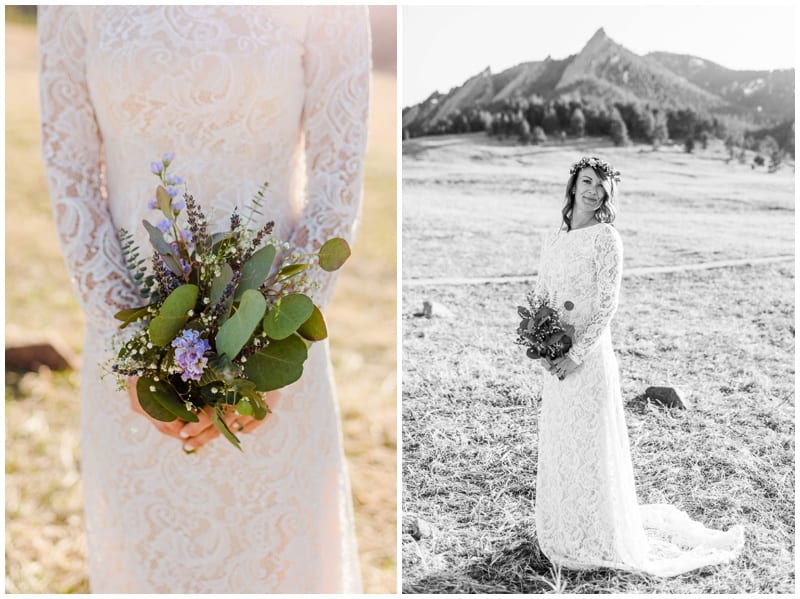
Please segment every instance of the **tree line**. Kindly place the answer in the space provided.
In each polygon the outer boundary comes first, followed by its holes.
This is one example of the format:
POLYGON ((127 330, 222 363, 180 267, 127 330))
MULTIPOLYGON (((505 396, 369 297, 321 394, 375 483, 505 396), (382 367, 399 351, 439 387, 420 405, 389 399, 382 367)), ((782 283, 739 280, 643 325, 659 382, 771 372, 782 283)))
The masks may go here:
POLYGON ((678 109, 665 109, 642 103, 604 103, 599 101, 553 100, 547 101, 535 96, 528 99, 507 100, 484 107, 477 107, 457 112, 428 126, 411 125, 403 130, 404 139, 426 135, 456 134, 485 131, 491 137, 514 140, 522 144, 537 144, 552 139, 564 139, 568 137, 601 136, 611 138, 616 145, 623 146, 635 142, 651 144, 655 150, 668 140, 683 142, 686 152, 692 152, 698 144, 705 148, 711 138, 723 139, 732 159, 742 160, 746 150, 756 153, 755 161, 763 165, 768 159, 771 169, 777 169, 786 153, 794 154, 794 123, 787 123, 766 132, 745 132, 742 127, 730 127, 723 120, 688 108, 678 109))

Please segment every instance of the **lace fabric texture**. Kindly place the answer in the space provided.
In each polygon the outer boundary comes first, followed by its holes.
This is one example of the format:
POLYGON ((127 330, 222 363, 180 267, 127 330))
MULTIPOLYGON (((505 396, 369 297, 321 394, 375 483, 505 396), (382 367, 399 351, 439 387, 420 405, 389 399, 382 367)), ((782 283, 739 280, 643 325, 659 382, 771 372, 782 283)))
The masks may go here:
MULTIPOLYGON (((44 161, 64 258, 88 323, 82 374, 82 464, 92 592, 306 592, 360 592, 360 579, 349 488, 327 342, 313 346, 302 379, 282 392, 280 402, 265 424, 243 438, 244 454, 217 439, 194 455, 184 455, 176 440, 164 436, 128 407, 128 399, 97 366, 109 358, 109 343, 116 330, 115 311, 140 304, 123 263, 117 232, 121 226, 133 233, 141 249, 150 248, 140 221, 159 217, 146 207, 156 183, 147 165, 168 150, 177 154, 172 171, 186 179, 190 192, 212 218, 212 230, 222 230, 235 206, 243 214, 261 183, 270 182, 261 221, 275 220, 275 234, 301 249, 314 250, 326 239, 337 235, 352 240, 360 210, 364 152, 366 148, 370 53, 368 16, 365 7, 186 6, 39 7, 40 81, 44 161)), ((323 306, 330 298, 336 275, 318 274, 314 301, 323 306)))
POLYGON ((614 354, 609 326, 617 307, 623 256, 621 239, 612 225, 600 224, 588 228, 547 235, 543 244, 539 276, 533 294, 548 299, 564 321, 575 326, 574 344, 569 354, 580 366, 562 381, 545 374, 540 417, 535 520, 540 548, 554 564, 573 569, 615 568, 667 577, 733 559, 740 553, 744 540, 744 529, 738 525, 725 532, 709 529, 672 505, 638 505, 620 387, 618 364, 614 354), (575 306, 568 312, 563 306, 568 300, 575 306))

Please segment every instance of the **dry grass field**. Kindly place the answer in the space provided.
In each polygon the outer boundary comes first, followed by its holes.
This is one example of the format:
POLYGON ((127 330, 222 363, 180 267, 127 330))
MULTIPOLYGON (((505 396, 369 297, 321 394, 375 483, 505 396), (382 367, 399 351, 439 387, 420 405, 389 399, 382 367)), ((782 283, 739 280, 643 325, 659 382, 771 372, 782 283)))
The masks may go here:
MULTIPOLYGON (((375 74, 373 85, 370 142, 367 159, 363 217, 352 259, 344 269, 327 315, 353 491, 365 591, 388 593, 396 591, 396 171, 396 82, 393 76, 375 74)), ((6 373, 6 591, 14 593, 88 592, 80 481, 78 372, 53 373, 43 369, 35 373, 6 373)), ((6 334, 31 338, 54 333, 74 349, 80 351, 84 319, 73 296, 61 258, 39 153, 39 128, 35 30, 30 26, 6 25, 6 334)))
POLYGON ((521 147, 474 135, 411 139, 403 147, 403 278, 476 277, 474 285, 404 285, 402 312, 403 370, 403 591, 411 593, 791 593, 795 590, 794 262, 625 277, 613 331, 640 503, 670 502, 710 526, 725 529, 740 522, 746 528, 745 552, 732 564, 705 568, 669 579, 604 570, 581 573, 555 569, 537 547, 534 518, 538 411, 543 373, 515 343, 516 311, 531 283, 481 283, 479 277, 530 274, 537 269, 542 232, 557 227, 569 165, 583 153, 603 155, 623 172, 621 211, 616 224, 625 244, 625 267, 687 264, 709 260, 794 254, 794 178, 791 164, 775 175, 726 162, 718 145, 690 156, 677 149, 614 148, 597 139, 579 143, 521 147), (667 384, 690 388, 693 410, 667 410, 643 399, 646 386, 667 384), (425 300, 439 302, 454 312, 454 318, 415 318, 425 300))

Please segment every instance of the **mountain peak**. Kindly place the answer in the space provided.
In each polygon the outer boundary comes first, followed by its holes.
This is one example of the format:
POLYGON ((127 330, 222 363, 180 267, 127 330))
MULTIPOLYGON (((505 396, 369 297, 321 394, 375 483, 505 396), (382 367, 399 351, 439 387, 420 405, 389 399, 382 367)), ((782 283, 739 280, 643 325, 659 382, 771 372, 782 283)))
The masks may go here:
POLYGON ((592 41, 608 39, 608 35, 606 33, 603 27, 600 27, 594 34, 590 40, 590 42, 592 41))

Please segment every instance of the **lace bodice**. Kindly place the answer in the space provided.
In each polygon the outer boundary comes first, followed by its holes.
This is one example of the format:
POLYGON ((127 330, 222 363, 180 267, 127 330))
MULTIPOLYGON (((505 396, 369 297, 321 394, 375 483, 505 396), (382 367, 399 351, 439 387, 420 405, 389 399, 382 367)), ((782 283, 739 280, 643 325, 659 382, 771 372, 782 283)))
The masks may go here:
POLYGON ((622 241, 613 226, 606 224, 600 224, 568 232, 562 230, 545 236, 542 247, 540 271, 534 291, 534 295, 547 297, 564 322, 575 326, 575 338, 568 356, 579 365, 585 356, 598 342, 602 333, 607 329, 617 308, 622 271, 623 254, 622 241), (571 302, 573 306, 569 311, 563 306, 567 302, 571 302))
MULTIPOLYGON (((123 264, 117 236, 119 226, 133 232, 143 249, 149 248, 141 223, 156 182, 147 165, 167 150, 177 153, 172 171, 183 176, 196 199, 206 208, 213 206, 222 220, 236 206, 245 207, 262 182, 270 182, 264 219, 276 220, 276 234, 301 249, 314 249, 332 235, 351 239, 360 207, 363 157, 366 145, 369 78, 369 37, 366 11, 363 7, 167 6, 57 7, 43 7, 39 19, 43 156, 65 260, 91 327, 98 333, 114 329, 113 312, 137 302, 123 264)), ((330 297, 334 275, 316 272, 321 287, 314 299, 324 304, 330 297)))

